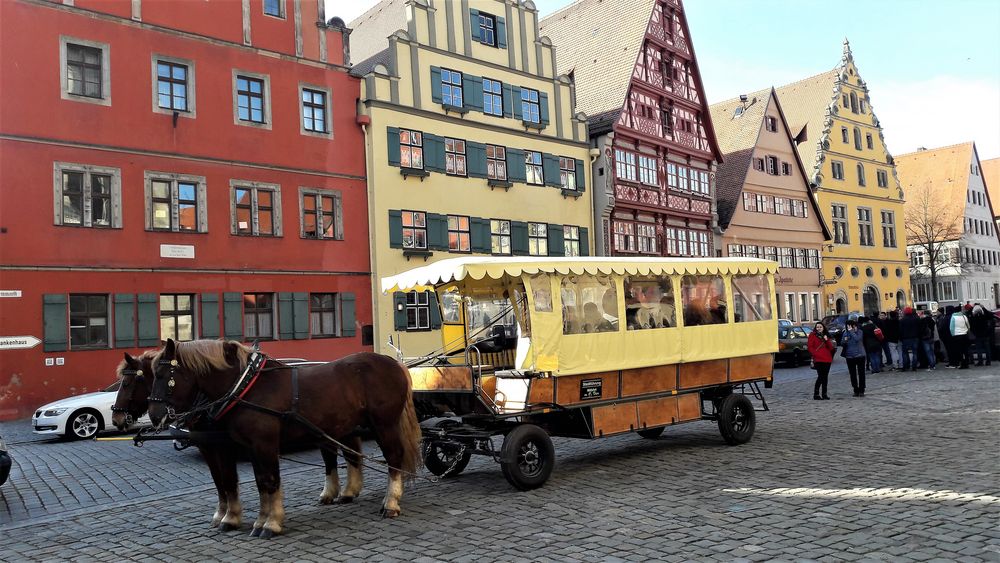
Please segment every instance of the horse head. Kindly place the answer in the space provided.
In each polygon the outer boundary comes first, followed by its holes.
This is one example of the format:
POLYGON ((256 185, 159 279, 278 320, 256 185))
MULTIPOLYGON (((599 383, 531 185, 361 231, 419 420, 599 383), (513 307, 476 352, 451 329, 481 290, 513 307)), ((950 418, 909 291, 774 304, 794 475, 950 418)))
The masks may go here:
POLYGON ((235 341, 201 340, 178 343, 169 338, 166 344, 152 361, 153 380, 149 399, 149 416, 154 425, 159 428, 166 419, 191 410, 200 395, 209 400, 215 400, 223 396, 233 384, 246 362, 251 349, 235 341))
POLYGON ((117 368, 120 384, 112 410, 112 424, 121 431, 125 430, 147 411, 152 378, 152 361, 155 351, 147 351, 137 357, 133 357, 125 352, 124 359, 117 368))

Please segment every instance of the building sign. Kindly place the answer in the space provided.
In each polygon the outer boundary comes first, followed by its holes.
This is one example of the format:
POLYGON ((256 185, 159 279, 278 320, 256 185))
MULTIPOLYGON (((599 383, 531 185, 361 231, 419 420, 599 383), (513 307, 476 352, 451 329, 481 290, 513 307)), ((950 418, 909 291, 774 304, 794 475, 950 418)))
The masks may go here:
POLYGON ((33 336, 9 336, 7 337, 0 337, 0 350, 8 350, 29 349, 38 345, 41 341, 37 338, 33 336))
POLYGON ((193 245, 180 245, 160 244, 160 257, 163 258, 188 259, 195 259, 195 250, 193 245))
POLYGON ((602 396, 602 386, 603 380, 599 378, 595 379, 586 379, 582 380, 580 398, 582 400, 587 400, 600 399, 602 396))
POLYGON ((21 290, 0 290, 0 298, 19 298, 23 295, 21 290))

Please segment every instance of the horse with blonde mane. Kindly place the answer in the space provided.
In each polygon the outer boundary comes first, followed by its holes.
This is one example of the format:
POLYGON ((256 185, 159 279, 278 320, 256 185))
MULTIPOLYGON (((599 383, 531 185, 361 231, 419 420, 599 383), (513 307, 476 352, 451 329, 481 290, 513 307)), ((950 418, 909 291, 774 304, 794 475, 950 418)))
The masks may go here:
MULTIPOLYGON (((180 342, 169 340, 152 361, 154 377, 149 403, 150 418, 159 428, 169 417, 195 411, 210 419, 213 427, 225 432, 230 442, 246 449, 252 460, 261 508, 250 535, 269 538, 284 531, 283 494, 279 470, 279 451, 282 443, 313 443, 321 447, 327 470, 321 502, 351 502, 362 489, 361 460, 353 453, 361 451, 361 441, 355 430, 359 427, 371 428, 388 466, 388 485, 381 512, 388 518, 399 516, 404 477, 412 476, 420 464, 420 430, 413 403, 409 371, 392 357, 366 352, 356 353, 330 363, 305 366, 286 365, 264 356, 262 362, 251 348, 235 341, 207 340, 180 342), (336 451, 329 437, 341 444, 348 464, 348 486, 341 492, 336 466, 336 451)), ((239 503, 236 483, 227 483, 230 509, 239 503)), ((238 512, 235 519, 223 520, 227 527, 239 526, 238 512)))

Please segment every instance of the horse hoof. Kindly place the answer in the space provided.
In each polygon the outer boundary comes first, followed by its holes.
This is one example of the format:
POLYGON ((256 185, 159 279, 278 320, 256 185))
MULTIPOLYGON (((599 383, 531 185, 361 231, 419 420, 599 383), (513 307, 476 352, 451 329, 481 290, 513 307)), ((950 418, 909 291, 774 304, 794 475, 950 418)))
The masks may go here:
POLYGON ((348 504, 353 502, 355 498, 356 497, 350 496, 339 496, 334 502, 337 504, 348 504))
POLYGON ((258 528, 254 527, 250 533, 251 538, 252 537, 257 537, 261 536, 262 528, 258 528))
POLYGON ((220 532, 227 532, 234 531, 239 529, 239 525, 223 522, 216 528, 220 532))
POLYGON ((392 519, 401 515, 401 511, 397 510, 387 509, 382 509, 381 512, 383 519, 392 519))
POLYGON ((260 533, 259 538, 264 539, 270 539, 274 537, 275 533, 271 530, 266 528, 262 528, 260 533))

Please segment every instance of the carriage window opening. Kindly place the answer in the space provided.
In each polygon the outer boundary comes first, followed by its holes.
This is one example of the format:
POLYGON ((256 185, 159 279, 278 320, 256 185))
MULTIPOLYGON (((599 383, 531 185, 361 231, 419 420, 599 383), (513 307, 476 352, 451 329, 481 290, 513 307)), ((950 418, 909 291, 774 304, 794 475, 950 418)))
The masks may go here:
POLYGON ((685 326, 692 326, 718 324, 723 324, 727 322, 727 306, 723 279, 719 276, 683 276, 681 287, 685 326))
POLYGON ((676 327, 674 294, 670 278, 646 277, 626 277, 624 281, 624 288, 626 304, 626 325, 628 330, 638 330, 656 328, 676 327))
POLYGON ((616 288, 612 279, 605 277, 579 276, 562 279, 561 292, 563 304, 563 316, 564 334, 611 332, 618 330, 618 304, 616 288))
POLYGON ((469 329, 468 334, 469 338, 490 337, 493 326, 499 325, 511 326, 515 324, 514 310, 511 301, 505 298, 492 296, 486 296, 478 298, 470 297, 466 299, 467 324, 469 329))
POLYGON ((461 323, 461 313, 462 299, 460 294, 457 289, 453 288, 439 294, 442 312, 442 321, 445 323, 461 323))
POLYGON ((732 278, 732 286, 734 298, 734 310, 735 322, 748 322, 771 319, 771 311, 770 294, 767 277, 763 275, 737 275, 732 278))
POLYGON ((553 312, 551 288, 550 282, 548 276, 535 276, 528 279, 531 288, 534 305, 535 312, 553 312))
POLYGON ((194 296, 190 294, 163 294, 159 296, 160 320, 160 340, 164 341, 169 338, 179 341, 189 341, 194 339, 193 312, 194 296))
POLYGON ((273 295, 269 293, 244 293, 244 334, 246 339, 273 339, 273 322, 274 316, 273 295))

